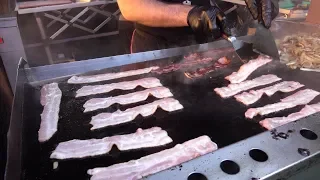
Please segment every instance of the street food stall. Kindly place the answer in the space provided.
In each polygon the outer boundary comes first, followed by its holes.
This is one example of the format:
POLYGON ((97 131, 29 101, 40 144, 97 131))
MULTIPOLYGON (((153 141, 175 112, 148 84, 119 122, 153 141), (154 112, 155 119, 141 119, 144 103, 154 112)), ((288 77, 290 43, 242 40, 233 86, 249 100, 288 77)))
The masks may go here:
POLYGON ((319 113, 320 87, 318 82, 320 77, 314 58, 318 58, 317 53, 319 25, 305 21, 280 18, 274 21, 270 30, 262 31, 257 23, 253 22, 246 27, 245 34, 234 39, 222 39, 210 43, 130 54, 121 55, 33 67, 24 58, 20 58, 18 63, 13 105, 8 135, 7 162, 5 179, 133 179, 168 180, 265 179, 314 179, 320 175, 317 171, 320 160, 320 124, 319 113), (241 41, 251 47, 239 52, 235 45, 234 41, 241 41), (311 35, 317 40, 311 41, 305 34, 311 35), (252 56, 244 58, 249 52, 252 56), (311 48, 308 43, 313 43, 311 48), (285 58, 290 57, 290 62, 285 58))

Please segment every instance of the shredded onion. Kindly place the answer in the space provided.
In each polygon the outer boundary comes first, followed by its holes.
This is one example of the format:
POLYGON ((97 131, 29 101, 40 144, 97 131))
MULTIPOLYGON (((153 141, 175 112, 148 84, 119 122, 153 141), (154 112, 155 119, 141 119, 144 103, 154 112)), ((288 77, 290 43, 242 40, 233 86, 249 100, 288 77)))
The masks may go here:
POLYGON ((289 67, 294 68, 307 68, 316 69, 320 68, 320 35, 319 33, 316 33, 312 34, 300 34, 292 35, 285 37, 283 41, 280 44, 280 52, 281 50, 280 57, 281 61, 289 66, 289 67))

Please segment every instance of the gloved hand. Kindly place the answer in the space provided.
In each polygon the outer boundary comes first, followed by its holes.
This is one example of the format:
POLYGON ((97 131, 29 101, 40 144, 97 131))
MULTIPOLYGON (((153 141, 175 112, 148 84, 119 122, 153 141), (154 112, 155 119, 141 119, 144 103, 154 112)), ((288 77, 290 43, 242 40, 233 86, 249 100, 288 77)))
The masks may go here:
POLYGON ((262 23, 266 28, 270 28, 271 24, 271 21, 278 15, 279 11, 279 0, 245 0, 247 6, 250 12, 255 20, 258 19, 258 21, 262 23))
POLYGON ((190 10, 188 14, 187 20, 188 24, 198 37, 203 36, 201 37, 205 37, 211 35, 213 35, 215 39, 221 37, 222 33, 229 35, 227 36, 231 35, 231 30, 230 23, 228 23, 226 18, 222 19, 217 17, 220 15, 218 14, 223 15, 223 14, 219 9, 219 8, 215 6, 207 7, 200 6, 196 6, 190 10))

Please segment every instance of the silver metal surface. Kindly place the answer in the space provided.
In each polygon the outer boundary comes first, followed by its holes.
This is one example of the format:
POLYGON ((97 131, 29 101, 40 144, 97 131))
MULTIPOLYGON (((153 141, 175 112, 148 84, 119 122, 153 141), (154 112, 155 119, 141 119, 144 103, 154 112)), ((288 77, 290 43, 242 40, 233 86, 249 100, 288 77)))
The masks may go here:
MULTIPOLYGON (((190 174, 195 172, 204 174, 209 180, 224 179, 238 179, 242 180, 258 178, 265 179, 275 179, 286 178, 300 171, 313 166, 320 161, 320 139, 312 140, 308 140, 300 135, 300 129, 308 129, 314 132, 320 137, 320 121, 319 114, 294 122, 277 128, 277 133, 284 133, 288 135, 287 139, 282 138, 274 139, 271 132, 262 133, 255 136, 220 149, 214 152, 185 163, 181 166, 169 169, 148 177, 145 179, 158 180, 177 180, 179 179, 186 180, 190 174), (223 172, 220 168, 220 163, 225 160, 231 160, 237 163, 240 168, 240 172, 234 175, 229 175, 223 172), (264 162, 258 162, 252 159, 248 154, 251 149, 259 149, 265 152, 268 156, 268 160, 264 162), (297 148, 303 148, 308 150, 310 154, 306 156, 300 155, 297 148), (293 132, 288 133, 289 130, 293 132)), ((207 51, 216 48, 232 47, 231 43, 221 39, 221 41, 206 44, 147 52, 88 60, 84 61, 50 65, 46 66, 32 68, 26 67, 20 70, 18 76, 18 87, 16 93, 13 117, 10 124, 8 154, 10 161, 7 165, 6 180, 13 180, 8 177, 15 177, 20 180, 20 167, 15 166, 13 161, 20 161, 20 156, 14 156, 20 153, 15 151, 17 146, 22 146, 15 141, 21 134, 21 129, 18 122, 23 118, 19 108, 22 100, 21 93, 23 94, 23 88, 22 84, 26 82, 36 82, 64 78, 75 74, 79 74, 102 69, 136 63, 150 61, 182 55, 187 53, 207 51)))
MULTIPOLYGON (((67 27, 72 26, 80 29, 93 34, 100 30, 103 26, 107 24, 113 17, 117 16, 120 12, 120 10, 119 9, 113 13, 106 11, 99 10, 99 12, 96 11, 98 11, 96 8, 92 7, 87 7, 76 16, 74 17, 70 16, 66 14, 68 9, 65 11, 61 13, 64 15, 61 15, 57 16, 57 17, 47 13, 44 13, 44 16, 48 18, 53 19, 47 26, 47 28, 51 26, 54 22, 58 22, 57 21, 65 24, 64 26, 60 28, 57 32, 50 37, 50 39, 54 39, 55 38, 65 30, 66 30, 67 27), (84 21, 83 21, 79 19, 84 13, 88 11, 89 10, 93 10, 94 12, 92 15, 96 15, 94 13, 101 13, 107 17, 105 20, 93 29, 91 29, 75 23, 77 21, 78 21, 84 24, 87 22, 89 17, 84 21), (72 19, 69 21, 62 19, 63 16, 67 16, 72 19)), ((93 16, 90 15, 90 20, 93 16)))
POLYGON ((278 60, 280 59, 278 50, 273 35, 270 30, 265 28, 262 24, 258 23, 256 23, 256 31, 255 36, 253 44, 253 48, 260 52, 269 56, 273 58, 274 59, 278 60))
POLYGON ((23 49, 21 50, 17 50, 9 52, 0 53, 1 58, 6 71, 6 73, 8 77, 9 82, 11 86, 11 88, 13 91, 16 83, 17 68, 19 61, 20 58, 26 58, 26 56, 24 51, 23 49))
POLYGON ((0 35, 3 39, 4 43, 0 45, 0 56, 1 58, 12 90, 14 89, 16 82, 16 78, 18 62, 21 57, 26 58, 25 53, 22 41, 18 27, 17 22, 17 18, 15 17, 7 17, 5 18, 0 18, 0 35))
MULTIPOLYGON (((54 17, 59 19, 62 18, 64 16, 68 16, 67 13, 70 12, 71 9, 66 9, 62 12, 58 11, 52 11, 50 12, 56 13, 60 16, 56 17, 54 17)), ((60 21, 55 19, 53 20, 46 25, 47 29, 48 28, 54 24, 58 21, 60 21)), ((72 16, 71 19, 73 18, 72 16)), ((79 21, 78 19, 77 21, 79 21)), ((46 16, 46 13, 45 14, 46 16)))
MULTIPOLYGON (((67 9, 62 12, 56 10, 54 11, 50 11, 52 12, 59 15, 59 16, 55 18, 59 18, 59 19, 63 17, 63 16, 69 19, 75 18, 73 16, 68 14, 69 13, 71 9, 67 9)), ((77 19, 76 22, 81 22, 79 23, 86 24, 88 22, 97 15, 97 12, 92 12, 94 13, 90 13, 92 14, 88 16, 85 20, 77 19)), ((49 24, 48 22, 47 28, 48 28, 54 24, 54 23, 58 21, 56 20, 52 20, 49 24)), ((105 4, 101 6, 98 8, 101 9, 105 8, 107 4, 105 4)))
POLYGON ((320 72, 320 69, 316 69, 304 68, 300 68, 300 70, 305 71, 319 72, 320 72))
POLYGON ((19 4, 18 2, 16 9, 16 10, 18 13, 19 14, 27 14, 31 13, 44 12, 58 10, 65 9, 82 7, 95 6, 99 5, 117 3, 117 1, 115 0, 97 0, 99 1, 85 2, 79 2, 67 4, 59 5, 45 6, 32 8, 20 9, 18 8, 19 4))
POLYGON ((57 64, 35 67, 24 69, 30 77, 31 75, 34 81, 44 81, 50 79, 58 78, 68 76, 85 73, 89 71, 101 70, 102 69, 120 66, 130 64, 149 61, 165 58, 182 55, 193 52, 200 52, 207 51, 211 49, 217 49, 221 48, 232 47, 232 44, 225 40, 221 40, 215 42, 203 44, 177 48, 168 49, 145 52, 107 57, 99 58, 73 62, 57 64))
MULTIPOLYGON (((76 37, 72 38, 67 38, 60 40, 54 40, 47 43, 49 44, 57 44, 69 42, 73 41, 89 39, 94 38, 110 36, 119 34, 119 31, 111 31, 113 32, 109 32, 96 34, 89 35, 76 37)), ((36 43, 32 44, 29 44, 25 45, 25 48, 29 48, 42 46, 45 44, 43 43, 36 43)))
MULTIPOLYGON (((41 38, 44 42, 47 38, 47 37, 44 27, 42 20, 39 15, 40 14, 34 14, 40 33, 41 37, 41 38)), ((50 47, 47 45, 44 46, 47 57, 48 58, 49 64, 53 64, 53 60, 50 47)))
POLYGON ((28 81, 25 73, 23 69, 24 65, 25 65, 26 61, 20 59, 19 63, 17 67, 18 71, 16 78, 16 85, 14 89, 13 88, 14 93, 14 97, 13 106, 10 119, 10 123, 7 135, 8 140, 7 143, 7 157, 6 170, 4 175, 4 179, 9 180, 16 180, 21 179, 21 166, 14 165, 18 162, 21 162, 21 154, 20 150, 22 147, 21 139, 22 137, 22 132, 21 130, 22 126, 21 121, 23 118, 23 113, 22 113, 24 94, 23 96, 24 90, 24 83, 28 81))
MULTIPOLYGON (((44 13, 44 16, 52 19, 56 21, 58 21, 65 24, 62 28, 65 27, 67 27, 63 29, 65 30, 68 26, 72 25, 70 26, 76 27, 83 30, 88 32, 90 33, 94 33, 94 31, 90 29, 83 26, 79 25, 75 23, 69 25, 69 22, 66 20, 60 18, 58 17, 60 16, 56 17, 47 13, 44 13)), ((62 32, 61 30, 59 34, 63 33, 62 32)))
MULTIPOLYGON (((223 0, 221 1, 229 2, 234 4, 243 5, 243 6, 246 5, 245 1, 243 0, 223 0)), ((280 8, 279 11, 279 13, 286 14, 290 14, 291 11, 286 9, 280 8)))
MULTIPOLYGON (((48 64, 55 64, 54 60, 50 45, 55 44, 63 43, 72 41, 81 40, 100 37, 104 37, 119 34, 119 31, 105 32, 99 32, 99 30, 105 26, 109 22, 120 14, 120 10, 119 9, 112 13, 104 9, 108 4, 116 2, 117 1, 98 1, 94 3, 71 3, 73 4, 77 4, 80 6, 70 6, 64 5, 64 8, 52 9, 51 12, 39 11, 44 13, 34 13, 37 24, 39 29, 42 42, 35 43, 31 44, 26 44, 24 48, 32 48, 36 47, 43 46, 47 57, 48 64), (89 33, 89 35, 80 36, 78 37, 66 38, 58 40, 54 40, 70 26, 77 28, 89 33), (98 14, 105 16, 105 19, 101 23, 94 27, 90 27, 87 23, 91 20, 94 21, 94 17, 98 14), (49 38, 46 30, 52 27, 52 25, 58 22, 64 24, 57 30, 52 34, 49 38), (80 12, 75 15, 68 14, 73 8, 77 8, 80 7, 84 7, 80 12), (46 26, 43 22, 42 16, 48 18, 51 20, 46 26), (93 12, 87 17, 83 20, 79 18, 89 11, 93 12), (66 9, 62 11, 57 11, 61 9, 66 9), (93 7, 97 5, 99 7, 93 7)), ((46 6, 39 8, 44 8, 48 6, 46 6)))
MULTIPOLYGON (((20 41, 15 38, 15 36, 19 35, 20 38, 20 33, 18 27, 16 26, 12 26, 10 27, 6 27, 0 28, 0 37, 3 38, 4 43, 0 44, 0 53, 4 52, 8 52, 12 51, 19 50, 23 49, 23 45, 20 41)), ((0 21, 0 25, 2 23, 1 19, 0 21)))
MULTIPOLYGON (((73 23, 78 19, 90 9, 87 7, 85 8, 73 18, 68 22, 72 23, 73 23)), ((55 33, 50 37, 50 39, 54 39, 60 34, 67 28, 70 26, 69 23, 66 24, 62 27, 55 33)))
POLYGON ((193 173, 200 173, 206 176, 208 180, 215 180, 219 179, 228 180, 241 180, 262 179, 276 179, 287 178, 298 172, 314 165, 320 162, 320 113, 283 126, 276 128, 277 133, 286 133, 289 137, 286 139, 282 138, 274 139, 272 133, 268 131, 218 150, 198 158, 189 162, 184 163, 179 167, 169 169, 148 177, 144 179, 153 180, 167 180, 188 179, 188 176, 193 173), (233 161, 239 165, 240 169, 239 173, 232 175, 230 175, 222 171, 220 167, 220 163, 225 160, 229 160, 233 161), (268 156, 268 160, 264 162, 260 162, 256 161, 249 156, 249 151, 253 149, 259 149, 265 152, 268 156), (318 135, 317 140, 310 140, 303 137, 299 131, 303 129, 307 129, 312 131, 318 135), (298 151, 299 148, 307 149, 310 153, 310 155, 306 156, 301 155, 298 151), (288 133, 288 131, 293 131, 292 133, 288 133))

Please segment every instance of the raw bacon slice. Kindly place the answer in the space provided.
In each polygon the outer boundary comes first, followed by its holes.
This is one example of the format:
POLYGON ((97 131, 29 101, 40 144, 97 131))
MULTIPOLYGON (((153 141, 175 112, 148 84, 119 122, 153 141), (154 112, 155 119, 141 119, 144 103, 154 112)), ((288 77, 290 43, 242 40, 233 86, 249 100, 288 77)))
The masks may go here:
POLYGON ((246 105, 249 105, 254 103, 260 99, 264 93, 268 95, 269 96, 271 96, 278 91, 283 92, 290 92, 295 91, 295 90, 304 86, 298 82, 290 81, 284 81, 268 87, 261 89, 254 91, 256 90, 252 90, 248 92, 244 92, 240 94, 233 96, 235 97, 237 101, 241 102, 246 105))
POLYGON ((145 88, 151 88, 155 87, 162 86, 159 79, 151 77, 149 78, 145 78, 132 81, 128 81, 116 83, 101 85, 89 86, 85 86, 79 89, 76 93, 76 97, 86 96, 96 94, 106 93, 116 89, 127 90, 133 89, 137 87, 137 86, 141 86, 145 88))
POLYGON ((263 120, 259 122, 262 126, 269 130, 283 125, 308 116, 314 114, 318 112, 320 112, 320 103, 316 103, 318 104, 307 105, 302 109, 299 112, 293 113, 286 117, 280 117, 268 118, 263 120))
POLYGON ((255 108, 251 108, 246 111, 245 116, 245 117, 249 118, 253 118, 255 116, 259 114, 262 115, 264 115, 279 111, 286 109, 295 107, 295 106, 308 104, 311 101, 317 96, 320 94, 319 92, 309 89, 304 89, 306 90, 297 91, 299 92, 280 100, 282 101, 274 104, 270 104, 263 107, 255 108))
POLYGON ((272 61, 271 57, 260 55, 257 59, 251 60, 247 63, 241 66, 238 72, 234 72, 230 75, 224 78, 230 81, 232 83, 239 83, 247 79, 248 76, 254 71, 258 68, 272 61))
POLYGON ((135 133, 123 135, 119 135, 108 137, 101 139, 78 140, 78 139, 60 143, 49 158, 60 159, 81 158, 100 155, 108 153, 111 149, 113 145, 116 145, 118 149, 122 151, 136 149, 152 147, 160 146, 165 145, 172 142, 172 139, 168 136, 167 132, 158 127, 154 127, 152 128, 143 130, 139 128, 135 133))
POLYGON ((172 98, 166 98, 158 100, 157 100, 151 103, 139 106, 133 108, 127 109, 124 111, 119 110, 113 113, 101 113, 97 115, 92 117, 90 124, 94 126, 90 129, 92 130, 104 127, 111 126, 128 122, 133 120, 140 114, 145 117, 154 114, 158 107, 159 107, 166 111, 170 112, 178 110, 183 108, 183 107, 179 102, 179 101, 172 98))
POLYGON ((109 180, 135 180, 140 179, 151 174, 153 174, 166 169, 180 164, 200 156, 214 151, 217 149, 217 145, 207 136, 202 136, 197 138, 190 140, 182 144, 179 144, 174 147, 170 149, 164 150, 160 152, 146 156, 136 160, 131 160, 131 161, 113 165, 108 167, 89 169, 87 174, 92 175, 91 180, 102 180, 100 179, 109 180))
POLYGON ((225 98, 230 97, 237 94, 242 91, 243 91, 256 87, 273 83, 274 82, 281 80, 282 79, 278 77, 275 75, 270 74, 266 75, 263 75, 252 80, 248 80, 237 84, 230 84, 226 87, 216 88, 213 90, 222 97, 225 98))
POLYGON ((68 81, 69 84, 74 84, 91 83, 96 82, 109 80, 121 78, 131 76, 137 75, 144 74, 148 73, 159 68, 160 67, 154 66, 156 67, 151 67, 142 69, 126 71, 125 72, 111 73, 101 74, 89 76, 75 76, 71 77, 68 81))
POLYGON ((169 97, 173 96, 173 95, 168 88, 161 86, 141 91, 123 95, 113 97, 103 98, 94 98, 87 101, 83 106, 85 108, 84 112, 94 111, 95 110, 109 107, 113 104, 118 103, 122 105, 124 105, 138 102, 146 100, 150 94, 157 98, 162 98, 169 97))
POLYGON ((52 83, 50 84, 44 85, 41 90, 41 103, 44 107, 43 111, 41 115, 41 119, 40 128, 38 132, 38 138, 39 142, 43 142, 49 140, 57 130, 59 115, 60 104, 61 100, 62 94, 61 90, 59 88, 57 83, 52 83))

